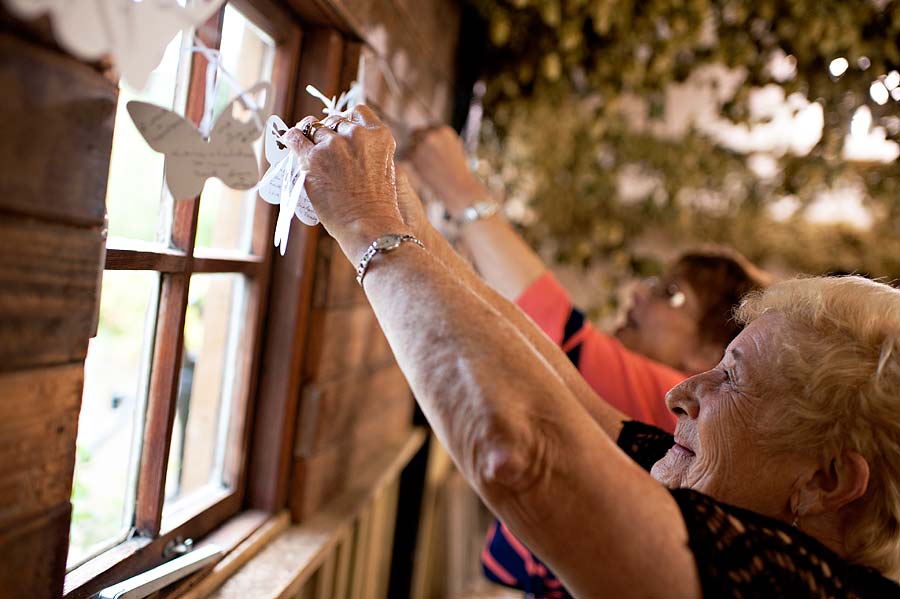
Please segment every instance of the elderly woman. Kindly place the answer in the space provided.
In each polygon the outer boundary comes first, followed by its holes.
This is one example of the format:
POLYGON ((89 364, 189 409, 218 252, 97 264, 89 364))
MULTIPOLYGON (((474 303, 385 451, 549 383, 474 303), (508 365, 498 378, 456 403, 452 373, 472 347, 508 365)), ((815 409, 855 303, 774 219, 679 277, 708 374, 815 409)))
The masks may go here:
POLYGON ((347 118, 331 116, 321 125, 310 116, 288 135, 291 145, 311 163, 305 187, 321 220, 353 265, 400 365, 436 433, 481 497, 559 576, 575 595, 628 597, 813 596, 879 597, 900 595, 900 525, 900 291, 858 278, 801 280, 778 284, 744 304, 739 317, 748 324, 715 368, 692 377, 671 391, 666 402, 678 419, 674 437, 652 427, 629 421, 593 393, 562 352, 514 307, 477 280, 409 207, 409 190, 395 179, 392 136, 369 109, 360 106, 347 118))
MULTIPOLYGON (((706 246, 680 255, 660 279, 634 286, 627 316, 611 336, 593 326, 573 304, 567 291, 498 210, 499 202, 470 170, 463 145, 454 131, 445 125, 420 131, 410 154, 416 173, 444 205, 446 211, 458 224, 457 230, 478 272, 490 286, 520 307, 563 350, 597 394, 628 417, 673 432, 677 420, 664 404, 667 391, 690 376, 713 368, 742 327, 733 317, 733 310, 742 297, 769 284, 769 276, 731 248, 706 246)), ((501 522, 490 526, 481 560, 487 578, 534 596, 567 597, 565 590, 550 570, 526 550, 501 522)))

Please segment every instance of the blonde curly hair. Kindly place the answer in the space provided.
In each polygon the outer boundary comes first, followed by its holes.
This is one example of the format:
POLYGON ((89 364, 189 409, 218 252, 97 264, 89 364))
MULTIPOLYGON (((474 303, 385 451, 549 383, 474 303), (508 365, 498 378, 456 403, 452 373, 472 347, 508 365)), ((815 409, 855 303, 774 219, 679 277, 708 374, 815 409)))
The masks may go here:
POLYGON ((736 318, 745 325, 767 312, 773 311, 786 318, 793 334, 785 335, 786 343, 779 357, 779 372, 790 389, 799 391, 774 421, 766 423, 762 436, 773 450, 802 447, 823 459, 839 458, 848 451, 856 451, 867 459, 870 469, 869 485, 859 519, 848 533, 846 542, 850 560, 875 568, 890 578, 900 579, 900 289, 857 276, 803 278, 780 282, 761 292, 751 294, 736 308, 736 318))

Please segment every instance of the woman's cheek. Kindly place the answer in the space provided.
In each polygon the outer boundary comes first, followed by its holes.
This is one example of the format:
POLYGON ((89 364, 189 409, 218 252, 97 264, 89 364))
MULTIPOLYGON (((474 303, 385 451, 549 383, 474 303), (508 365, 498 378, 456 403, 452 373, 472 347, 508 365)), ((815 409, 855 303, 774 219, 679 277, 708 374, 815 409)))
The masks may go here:
POLYGON ((723 410, 718 405, 718 412, 709 413, 710 419, 700 423, 699 429, 700 435, 699 449, 695 468, 692 474, 692 488, 708 494, 714 494, 724 489, 728 480, 738 474, 737 469, 741 459, 741 453, 747 449, 744 445, 746 426, 739 422, 738 413, 723 410))

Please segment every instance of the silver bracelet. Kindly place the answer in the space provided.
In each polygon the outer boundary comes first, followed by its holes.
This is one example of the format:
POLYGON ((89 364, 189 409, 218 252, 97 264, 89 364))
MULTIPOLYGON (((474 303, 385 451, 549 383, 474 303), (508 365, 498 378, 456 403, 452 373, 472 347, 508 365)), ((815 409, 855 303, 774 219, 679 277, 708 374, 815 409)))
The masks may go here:
POLYGON ((478 220, 488 219, 499 211, 500 207, 496 202, 486 200, 474 204, 465 208, 455 220, 456 226, 462 226, 478 220))
POLYGON ((362 288, 363 284, 363 279, 368 269, 370 263, 376 254, 389 252, 395 250, 404 242, 412 242, 424 249, 425 247, 415 236, 408 234, 388 234, 377 238, 367 249, 363 255, 357 267, 357 282, 362 288))

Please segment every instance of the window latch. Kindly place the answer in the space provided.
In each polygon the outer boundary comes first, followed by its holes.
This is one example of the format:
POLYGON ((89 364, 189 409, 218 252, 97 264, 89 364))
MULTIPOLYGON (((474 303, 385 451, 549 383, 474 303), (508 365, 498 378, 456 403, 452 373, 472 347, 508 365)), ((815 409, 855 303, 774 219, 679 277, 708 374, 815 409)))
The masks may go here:
POLYGON ((181 537, 177 537, 169 542, 163 550, 163 558, 167 560, 190 553, 193 549, 193 539, 189 538, 185 539, 181 537))
POLYGON ((178 550, 182 551, 180 556, 140 574, 104 589, 98 594, 98 599, 141 599, 219 560, 224 554, 222 547, 212 544, 191 551, 192 543, 177 540, 170 544, 174 555, 179 555, 178 550))

